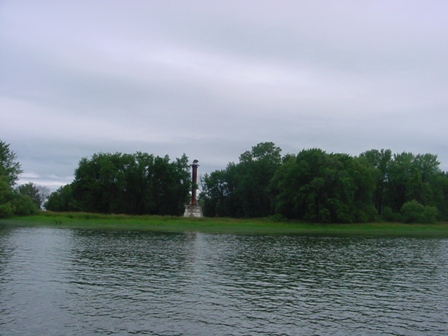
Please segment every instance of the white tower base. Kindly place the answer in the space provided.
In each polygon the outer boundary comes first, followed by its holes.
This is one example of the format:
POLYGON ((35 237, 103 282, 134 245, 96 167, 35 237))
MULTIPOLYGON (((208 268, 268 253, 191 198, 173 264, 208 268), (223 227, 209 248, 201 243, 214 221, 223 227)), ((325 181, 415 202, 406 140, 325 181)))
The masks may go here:
POLYGON ((200 205, 186 205, 184 215, 184 217, 194 217, 199 218, 203 217, 202 210, 200 205))

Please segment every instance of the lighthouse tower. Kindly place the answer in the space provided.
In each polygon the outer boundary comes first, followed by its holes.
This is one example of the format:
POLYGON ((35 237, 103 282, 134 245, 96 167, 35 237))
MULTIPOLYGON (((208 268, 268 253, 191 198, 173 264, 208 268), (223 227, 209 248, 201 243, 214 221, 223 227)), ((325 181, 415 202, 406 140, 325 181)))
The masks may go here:
POLYGON ((184 217, 203 217, 202 210, 200 206, 197 201, 196 195, 197 187, 197 176, 198 160, 194 159, 192 166, 191 164, 192 170, 192 188, 191 199, 190 203, 186 206, 184 214, 184 217))

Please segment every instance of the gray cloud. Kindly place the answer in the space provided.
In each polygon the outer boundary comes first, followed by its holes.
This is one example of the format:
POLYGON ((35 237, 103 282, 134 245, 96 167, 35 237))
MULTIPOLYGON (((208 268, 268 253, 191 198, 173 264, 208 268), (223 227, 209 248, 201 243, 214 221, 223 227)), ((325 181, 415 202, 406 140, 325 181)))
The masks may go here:
POLYGON ((448 55, 446 21, 448 4, 438 1, 385 1, 365 2, 339 1, 228 1, 220 3, 205 1, 171 2, 122 1, 31 2, 2 1, 0 13, 0 87, 1 139, 9 143, 17 153, 25 171, 22 180, 55 186, 70 182, 79 159, 97 152, 128 152, 143 151, 175 158, 185 153, 191 158, 199 158, 203 172, 224 168, 229 161, 237 161, 240 154, 260 141, 273 141, 286 152, 296 153, 304 148, 317 147, 330 151, 357 154, 373 148, 438 154, 443 170, 448 170, 448 157, 444 131, 447 120, 448 55))

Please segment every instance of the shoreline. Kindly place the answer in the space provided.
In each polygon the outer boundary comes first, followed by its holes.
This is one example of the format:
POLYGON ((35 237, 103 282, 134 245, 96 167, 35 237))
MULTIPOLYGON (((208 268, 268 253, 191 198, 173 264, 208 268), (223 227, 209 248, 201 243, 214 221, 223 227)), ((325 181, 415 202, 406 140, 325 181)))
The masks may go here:
POLYGON ((244 219, 224 218, 194 218, 144 215, 140 216, 122 215, 109 215, 89 213, 56 213, 43 211, 36 215, 24 217, 17 217, 0 220, 0 227, 44 227, 74 229, 117 230, 158 232, 170 232, 185 233, 190 232, 218 234, 292 234, 315 235, 361 236, 385 236, 406 237, 411 236, 448 238, 448 223, 424 224, 410 224, 385 222, 371 223, 335 224, 325 224, 296 221, 284 221, 278 222, 265 218, 244 219))

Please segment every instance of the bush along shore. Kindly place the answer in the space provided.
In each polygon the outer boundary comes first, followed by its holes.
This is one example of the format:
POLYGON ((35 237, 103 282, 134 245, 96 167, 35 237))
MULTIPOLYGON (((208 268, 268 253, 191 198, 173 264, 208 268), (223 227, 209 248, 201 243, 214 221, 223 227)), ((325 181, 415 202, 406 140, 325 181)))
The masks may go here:
POLYGON ((301 234, 305 235, 390 236, 448 237, 448 223, 426 224, 409 224, 388 222, 380 223, 332 224, 312 223, 300 221, 280 221, 270 218, 248 219, 220 218, 190 218, 171 216, 145 216, 111 215, 88 213, 57 213, 42 211, 36 215, 21 217, 16 217, 0 220, 0 227, 42 227, 101 230, 127 230, 161 232, 175 232, 179 233, 186 232, 214 233, 229 234, 301 234))

